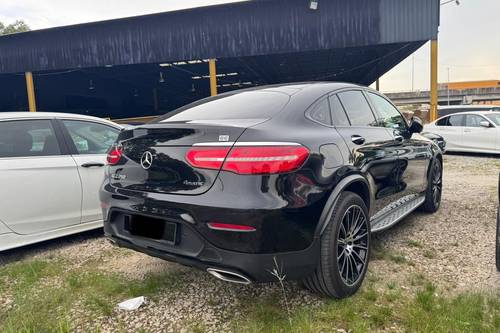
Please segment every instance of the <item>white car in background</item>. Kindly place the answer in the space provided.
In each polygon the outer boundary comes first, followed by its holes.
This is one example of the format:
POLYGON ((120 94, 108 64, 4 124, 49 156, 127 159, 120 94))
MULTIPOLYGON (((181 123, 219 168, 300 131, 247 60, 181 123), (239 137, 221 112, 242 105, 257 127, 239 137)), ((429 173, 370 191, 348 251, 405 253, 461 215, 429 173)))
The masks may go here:
POLYGON ((71 114, 15 112, 1 112, 0 117, 0 251, 101 227, 103 222, 98 193, 104 177, 104 169, 107 151, 116 139, 122 127, 115 123, 98 118, 71 114))
POLYGON ((483 153, 500 154, 500 112, 484 111, 478 111, 476 112, 461 112, 445 116, 425 126, 423 131, 438 134, 444 138, 446 142, 446 150, 454 152, 464 152, 483 153))

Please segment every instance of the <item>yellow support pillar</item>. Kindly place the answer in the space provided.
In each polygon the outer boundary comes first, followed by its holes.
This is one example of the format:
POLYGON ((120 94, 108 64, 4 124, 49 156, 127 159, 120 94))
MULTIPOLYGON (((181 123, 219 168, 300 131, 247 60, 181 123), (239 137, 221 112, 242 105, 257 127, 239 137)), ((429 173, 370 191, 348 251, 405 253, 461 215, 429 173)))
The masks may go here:
POLYGON ((34 84, 32 72, 26 72, 25 74, 27 90, 29 109, 30 112, 36 112, 36 102, 34 84))
POLYGON ((216 60, 214 59, 210 59, 209 62, 210 85, 211 96, 215 96, 218 94, 217 89, 217 85, 216 66, 216 60))
POLYGON ((438 39, 434 40, 431 40, 431 83, 430 104, 430 121, 432 122, 438 118, 438 39))

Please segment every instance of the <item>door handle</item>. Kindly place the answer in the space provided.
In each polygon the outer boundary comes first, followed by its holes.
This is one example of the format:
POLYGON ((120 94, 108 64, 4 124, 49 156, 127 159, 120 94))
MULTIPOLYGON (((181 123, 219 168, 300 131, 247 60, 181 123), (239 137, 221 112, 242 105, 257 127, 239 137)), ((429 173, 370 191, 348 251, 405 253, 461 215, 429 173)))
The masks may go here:
POLYGON ((357 145, 361 145, 365 143, 366 141, 366 139, 358 135, 353 135, 351 138, 352 142, 357 145))
POLYGON ((105 164, 100 162, 87 162, 89 163, 85 163, 80 166, 84 168, 100 167, 104 167, 105 164))
POLYGON ((470 129, 464 129, 464 132, 469 133, 473 131, 470 129))

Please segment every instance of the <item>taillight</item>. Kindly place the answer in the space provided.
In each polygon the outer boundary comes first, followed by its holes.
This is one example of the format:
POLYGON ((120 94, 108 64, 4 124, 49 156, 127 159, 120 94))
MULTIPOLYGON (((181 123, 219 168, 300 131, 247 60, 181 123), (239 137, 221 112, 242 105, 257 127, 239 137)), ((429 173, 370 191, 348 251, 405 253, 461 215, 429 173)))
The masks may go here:
POLYGON ((229 147, 225 148, 199 147, 194 147, 188 151, 186 155, 186 159, 190 165, 196 168, 220 170, 225 159, 230 149, 229 147))
POLYGON ((291 172, 300 168, 309 156, 309 150, 302 146, 236 146, 231 149, 227 148, 213 147, 193 147, 187 154, 186 159, 193 167, 209 169, 223 170, 245 175, 256 174, 275 174, 291 172))
POLYGON ((120 160, 123 154, 123 149, 121 145, 117 144, 116 144, 112 146, 107 155, 107 159, 108 165, 117 165, 120 160))

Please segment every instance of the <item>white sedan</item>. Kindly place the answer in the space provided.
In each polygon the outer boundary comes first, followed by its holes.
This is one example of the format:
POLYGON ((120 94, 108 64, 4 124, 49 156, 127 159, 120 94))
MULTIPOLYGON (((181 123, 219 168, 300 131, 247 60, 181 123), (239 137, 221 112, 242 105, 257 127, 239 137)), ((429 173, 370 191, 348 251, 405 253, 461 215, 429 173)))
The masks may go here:
POLYGON ((116 139, 121 129, 120 125, 102 119, 80 115, 49 113, 7 112, 0 114, 0 251, 101 227, 103 222, 98 194, 99 188, 103 180, 107 151, 116 139))
POLYGON ((476 112, 465 112, 448 115, 437 120, 429 124, 424 127, 426 132, 435 133, 440 135, 446 140, 446 151, 466 152, 483 153, 500 154, 500 112, 487 112, 480 111, 476 112))

